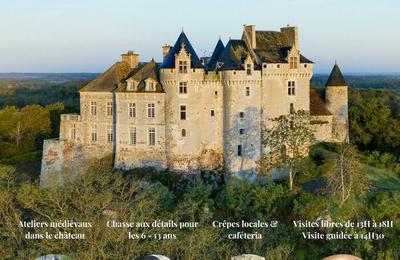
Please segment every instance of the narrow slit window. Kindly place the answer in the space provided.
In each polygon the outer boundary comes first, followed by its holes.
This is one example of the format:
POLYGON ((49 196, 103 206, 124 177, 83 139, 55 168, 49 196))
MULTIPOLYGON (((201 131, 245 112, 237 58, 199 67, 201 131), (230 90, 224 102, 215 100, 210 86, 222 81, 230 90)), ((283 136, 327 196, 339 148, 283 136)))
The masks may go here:
POLYGON ((111 102, 107 102, 107 116, 112 116, 113 114, 113 103, 111 102))
POLYGON ((149 145, 153 145, 151 146, 155 145, 155 128, 149 128, 149 145))
POLYGON ((113 130, 112 126, 109 126, 107 130, 107 141, 108 143, 112 143, 113 141, 113 130))
POLYGON ((97 127, 95 126, 92 127, 91 136, 91 140, 93 143, 97 142, 97 127))
POLYGON ((136 145, 137 141, 137 136, 136 127, 131 127, 130 130, 130 144, 132 145, 136 145))
POLYGON ((90 112, 91 110, 91 115, 94 116, 96 116, 97 112, 97 103, 94 101, 92 101, 91 104, 91 108, 90 112))
POLYGON ((290 114, 294 114, 295 112, 294 103, 290 103, 290 114))
POLYGON ((136 116, 136 104, 134 103, 129 103, 129 117, 131 118, 135 118, 136 116))
POLYGON ((242 145, 238 145, 237 148, 237 154, 238 156, 242 156, 242 145))

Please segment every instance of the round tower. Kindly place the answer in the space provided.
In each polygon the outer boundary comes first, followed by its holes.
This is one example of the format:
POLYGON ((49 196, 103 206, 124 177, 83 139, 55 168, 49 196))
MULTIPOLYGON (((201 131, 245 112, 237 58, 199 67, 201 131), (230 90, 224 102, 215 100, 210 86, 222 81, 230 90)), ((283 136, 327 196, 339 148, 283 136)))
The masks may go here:
POLYGON ((346 82, 337 64, 335 64, 330 75, 326 84, 325 92, 325 96, 326 108, 333 114, 332 137, 333 141, 342 142, 344 141, 349 142, 348 117, 348 87, 346 82))

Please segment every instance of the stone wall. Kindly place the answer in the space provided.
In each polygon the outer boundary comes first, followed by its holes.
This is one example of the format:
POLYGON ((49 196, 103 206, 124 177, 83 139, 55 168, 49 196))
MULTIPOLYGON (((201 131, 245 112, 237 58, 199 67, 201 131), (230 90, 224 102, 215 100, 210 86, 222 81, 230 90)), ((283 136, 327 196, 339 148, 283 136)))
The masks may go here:
POLYGON ((348 121, 348 86, 329 86, 326 88, 325 95, 326 105, 327 109, 331 112, 333 116, 332 129, 332 137, 333 141, 340 142, 347 140, 349 136, 348 121))
POLYGON ((137 167, 154 167, 161 170, 167 168, 166 156, 165 133, 165 93, 149 93, 127 92, 116 92, 116 132, 115 167, 123 169, 131 169, 137 167), (149 145, 149 128, 155 128, 155 145, 149 145), (148 117, 148 104, 155 104, 155 118, 148 117), (131 139, 130 135, 133 128, 136 128, 136 144, 131 143, 131 139), (135 108, 135 116, 131 117, 129 109, 129 104, 134 104, 135 108))
POLYGON ((325 141, 330 142, 328 141, 333 141, 332 136, 332 126, 333 116, 331 115, 323 115, 319 116, 312 116, 311 118, 311 122, 310 122, 314 131, 315 135, 317 141, 325 141))
POLYGON ((247 71, 224 71, 222 76, 224 104, 224 152, 225 166, 228 171, 232 173, 243 172, 254 172, 256 168, 256 162, 260 157, 261 141, 260 137, 261 129, 261 73, 257 70, 252 70, 251 75, 247 75, 247 71))
POLYGON ((206 75, 203 69, 188 69, 188 73, 180 73, 175 69, 162 69, 160 77, 165 90, 166 106, 165 110, 166 130, 166 149, 168 166, 171 170, 191 172, 201 170, 213 169, 223 166, 223 160, 222 155, 223 151, 223 119, 224 109, 222 103, 223 97, 223 93, 219 75, 214 73, 210 73, 206 75), (179 93, 179 84, 184 81, 187 85, 187 93, 179 93), (181 120, 181 106, 186 106, 186 119, 181 120), (182 130, 184 130, 186 135, 182 135, 182 130))
POLYGON ((94 158, 95 159, 100 159, 108 156, 111 154, 102 145, 92 144, 81 144, 68 140, 50 139, 43 142, 43 150, 40 180, 41 186, 51 186, 55 184, 61 184, 68 179, 73 178, 78 174, 86 170, 94 158))

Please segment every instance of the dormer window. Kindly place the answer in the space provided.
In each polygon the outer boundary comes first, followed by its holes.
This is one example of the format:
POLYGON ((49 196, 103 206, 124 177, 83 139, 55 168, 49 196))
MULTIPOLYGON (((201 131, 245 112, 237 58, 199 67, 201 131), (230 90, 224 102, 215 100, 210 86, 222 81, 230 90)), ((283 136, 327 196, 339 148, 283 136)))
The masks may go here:
POLYGON ((188 71, 188 62, 186 61, 179 61, 179 73, 187 73, 188 71))
POLYGON ((147 85, 146 83, 148 90, 149 91, 155 91, 155 83, 152 81, 147 81, 147 85))
POLYGON ((136 84, 134 80, 128 80, 127 83, 127 90, 129 91, 133 91, 135 90, 135 86, 136 84))
POLYGON ((297 57, 290 57, 289 60, 290 69, 297 69, 297 64, 298 60, 297 62, 297 57))
POLYGON ((252 74, 252 70, 251 65, 249 62, 247 65, 246 63, 246 69, 247 75, 251 75, 252 74))

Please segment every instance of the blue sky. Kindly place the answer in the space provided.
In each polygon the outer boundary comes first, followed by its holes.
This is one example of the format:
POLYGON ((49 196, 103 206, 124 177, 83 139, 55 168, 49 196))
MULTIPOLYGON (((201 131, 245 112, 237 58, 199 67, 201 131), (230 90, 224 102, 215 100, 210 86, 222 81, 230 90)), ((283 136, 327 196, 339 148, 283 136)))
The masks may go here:
POLYGON ((243 24, 255 24, 258 30, 277 30, 287 24, 299 26, 300 47, 302 54, 315 62, 315 72, 329 72, 336 59, 344 73, 382 72, 400 73, 400 1, 396 0, 247 0, 220 1, 216 0, 189 1, 159 0, 136 1, 128 0, 14 0, 1 2, 0 43, 0 72, 101 72, 119 59, 122 52, 133 50, 141 55, 141 60, 146 61, 152 58, 161 60, 162 53, 161 46, 166 43, 173 44, 183 28, 199 56, 211 53, 219 37, 226 43, 230 37, 240 39, 243 24))

